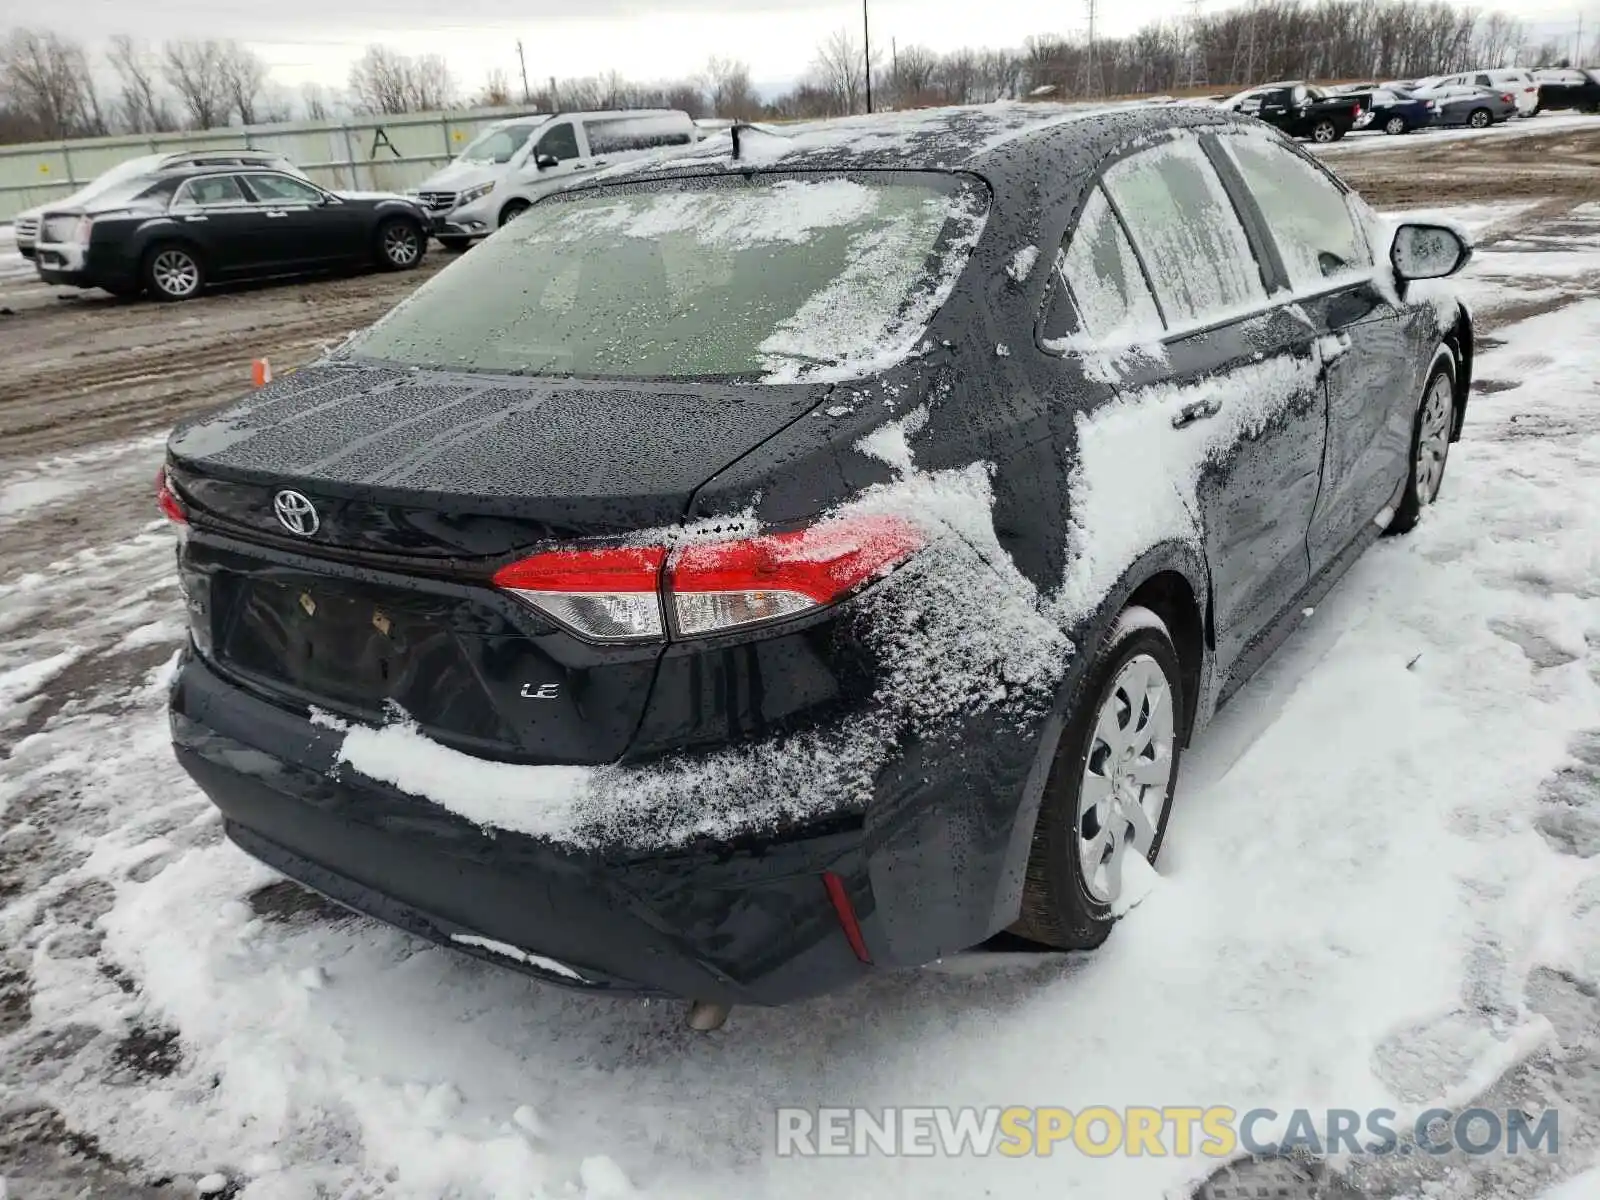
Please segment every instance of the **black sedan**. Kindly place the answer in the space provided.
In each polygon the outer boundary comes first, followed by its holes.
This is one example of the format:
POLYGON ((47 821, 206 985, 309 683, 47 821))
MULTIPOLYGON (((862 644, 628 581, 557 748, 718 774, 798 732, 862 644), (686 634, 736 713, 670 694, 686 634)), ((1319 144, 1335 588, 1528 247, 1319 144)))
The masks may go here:
POLYGON ((1405 224, 1390 238, 1325 167, 1261 124, 1210 108, 1039 109, 1017 106, 847 119, 787 137, 747 127, 680 158, 634 163, 547 197, 326 359, 173 432, 158 489, 162 510, 186 528, 177 556, 192 638, 171 687, 171 728, 179 760, 219 808, 237 846, 334 899, 460 950, 575 988, 697 997, 706 1024, 732 1002, 781 1003, 970 947, 1007 928, 1049 947, 1090 948, 1106 939, 1134 866, 1162 848, 1182 751, 1374 538, 1413 527, 1436 499, 1471 388, 1473 325, 1435 279, 1457 271, 1470 249, 1447 228, 1405 224))
POLYGON ((45 282, 106 290, 125 297, 146 291, 157 299, 173 301, 192 299, 209 283, 364 265, 399 271, 417 266, 425 251, 427 218, 414 201, 398 195, 334 193, 281 170, 209 167, 151 172, 124 181, 80 208, 48 210, 42 218, 36 254, 37 273, 45 282))

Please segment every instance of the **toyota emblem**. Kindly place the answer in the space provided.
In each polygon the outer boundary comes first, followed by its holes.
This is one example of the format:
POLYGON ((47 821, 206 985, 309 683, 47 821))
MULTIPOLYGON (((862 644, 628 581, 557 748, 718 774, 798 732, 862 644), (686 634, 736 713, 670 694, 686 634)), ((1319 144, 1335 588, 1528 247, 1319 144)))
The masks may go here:
POLYGON ((301 536, 310 536, 317 532, 320 521, 314 505, 306 496, 297 491, 285 489, 278 492, 273 501, 274 511, 280 524, 291 533, 301 536))

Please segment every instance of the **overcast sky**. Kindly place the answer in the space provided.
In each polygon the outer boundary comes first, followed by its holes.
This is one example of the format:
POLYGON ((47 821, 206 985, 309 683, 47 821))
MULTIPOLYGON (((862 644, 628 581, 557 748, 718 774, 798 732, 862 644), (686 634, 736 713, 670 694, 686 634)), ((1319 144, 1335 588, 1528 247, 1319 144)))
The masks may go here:
MULTIPOLYGON (((591 75, 613 68, 638 81, 690 76, 713 54, 743 59, 759 84, 784 84, 804 74, 818 41, 846 25, 859 36, 861 4, 834 0, 424 0, 57 0, 29 8, 27 18, 91 42, 122 31, 155 42, 168 37, 234 37, 251 44, 271 66, 274 80, 291 88, 309 80, 342 87, 351 62, 369 42, 385 42, 407 53, 442 52, 464 90, 475 90, 495 66, 517 82, 516 40, 524 41, 530 83, 546 78, 591 75)), ((870 0, 874 42, 888 49, 891 38, 940 50, 966 46, 1014 46, 1033 33, 1081 34, 1086 27, 1086 0, 870 0)), ((1476 7, 1503 10, 1539 27, 1541 35, 1574 34, 1581 11, 1588 27, 1600 29, 1600 1, 1482 0, 1476 7)), ((1099 25, 1109 35, 1127 33, 1148 20, 1185 16, 1193 7, 1184 0, 1099 0, 1099 25)), ((1205 12, 1226 10, 1231 0, 1201 0, 1205 12)))

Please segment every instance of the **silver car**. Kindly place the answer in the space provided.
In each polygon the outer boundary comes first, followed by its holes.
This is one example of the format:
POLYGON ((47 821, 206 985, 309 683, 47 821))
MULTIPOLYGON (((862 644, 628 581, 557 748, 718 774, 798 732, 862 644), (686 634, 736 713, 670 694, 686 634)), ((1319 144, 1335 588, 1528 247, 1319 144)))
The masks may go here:
POLYGON ((1510 119, 1518 113, 1516 96, 1509 92, 1477 86, 1447 86, 1436 88, 1419 90, 1411 94, 1413 99, 1435 102, 1432 126, 1437 127, 1460 126, 1483 129, 1510 119))

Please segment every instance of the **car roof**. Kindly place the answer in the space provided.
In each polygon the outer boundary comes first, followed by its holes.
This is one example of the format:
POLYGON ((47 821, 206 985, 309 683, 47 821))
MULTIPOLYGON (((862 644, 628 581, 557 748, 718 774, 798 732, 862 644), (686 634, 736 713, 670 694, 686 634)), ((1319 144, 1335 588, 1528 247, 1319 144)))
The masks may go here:
POLYGON ((738 157, 734 158, 734 130, 713 132, 697 143, 616 165, 571 181, 565 190, 644 179, 791 171, 933 170, 976 174, 996 183, 1037 169, 1044 151, 1071 159, 1147 134, 1177 128, 1257 125, 1246 117, 1212 106, 1159 106, 1130 102, 1108 105, 1071 105, 1012 101, 992 104, 859 116, 785 126, 737 125, 738 157))
POLYGON ((185 160, 203 157, 212 158, 248 158, 260 161, 272 161, 281 160, 286 157, 280 152, 247 148, 217 148, 208 149, 177 151, 161 156, 161 163, 176 163, 185 160))

